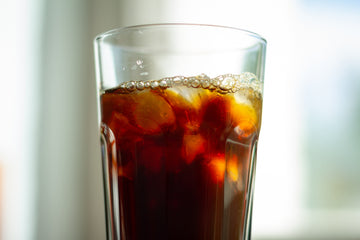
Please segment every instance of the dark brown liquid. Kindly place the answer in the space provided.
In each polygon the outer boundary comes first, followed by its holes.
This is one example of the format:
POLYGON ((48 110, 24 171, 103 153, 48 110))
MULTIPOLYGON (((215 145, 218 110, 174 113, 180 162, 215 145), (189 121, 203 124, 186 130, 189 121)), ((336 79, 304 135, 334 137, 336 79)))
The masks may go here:
POLYGON ((103 157, 105 162, 108 203, 108 224, 112 231, 112 239, 148 239, 240 239, 243 231, 246 201, 246 193, 248 189, 249 165, 254 146, 257 140, 261 113, 261 97, 257 97, 252 89, 242 89, 235 93, 224 94, 200 88, 190 88, 182 86, 177 88, 135 91, 126 93, 120 89, 113 89, 104 93, 101 97, 101 114, 103 157))

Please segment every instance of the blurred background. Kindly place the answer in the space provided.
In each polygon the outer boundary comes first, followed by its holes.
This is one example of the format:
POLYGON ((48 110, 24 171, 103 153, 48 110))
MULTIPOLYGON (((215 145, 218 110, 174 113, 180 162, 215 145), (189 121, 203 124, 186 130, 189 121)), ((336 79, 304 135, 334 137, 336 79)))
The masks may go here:
POLYGON ((253 223, 253 239, 360 239, 360 1, 352 0, 221 0, 172 0, 0 0, 0 64, 1 80, 0 109, 2 114, 0 120, 1 141, 0 146, 0 240, 10 240, 105 239, 104 207, 97 121, 93 50, 93 38, 100 33, 116 27, 139 24, 173 22, 203 23, 233 26, 257 32, 268 40, 262 132, 259 145, 253 223))

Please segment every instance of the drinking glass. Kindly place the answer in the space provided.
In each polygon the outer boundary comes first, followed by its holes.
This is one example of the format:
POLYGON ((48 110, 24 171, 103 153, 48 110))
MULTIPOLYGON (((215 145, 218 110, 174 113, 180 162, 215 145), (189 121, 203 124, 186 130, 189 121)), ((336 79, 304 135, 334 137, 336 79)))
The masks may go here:
POLYGON ((97 80, 99 125, 100 129, 106 214, 107 239, 251 239, 251 220, 257 145, 261 122, 262 101, 266 40, 255 33, 230 27, 188 24, 156 24, 121 28, 101 34, 95 38, 95 53, 97 80))

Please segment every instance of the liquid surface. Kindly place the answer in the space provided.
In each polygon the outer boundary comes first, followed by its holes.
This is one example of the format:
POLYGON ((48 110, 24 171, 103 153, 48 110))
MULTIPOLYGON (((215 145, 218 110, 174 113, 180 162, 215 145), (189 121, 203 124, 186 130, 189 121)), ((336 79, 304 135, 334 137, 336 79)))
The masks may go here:
POLYGON ((251 72, 238 75, 222 75, 212 79, 204 75, 189 77, 176 76, 159 80, 127 82, 116 88, 105 91, 101 96, 101 117, 103 156, 106 168, 105 174, 108 194, 108 221, 114 239, 143 239, 238 239, 242 235, 246 212, 246 195, 249 190, 249 173, 260 128, 262 99, 262 85, 251 72))

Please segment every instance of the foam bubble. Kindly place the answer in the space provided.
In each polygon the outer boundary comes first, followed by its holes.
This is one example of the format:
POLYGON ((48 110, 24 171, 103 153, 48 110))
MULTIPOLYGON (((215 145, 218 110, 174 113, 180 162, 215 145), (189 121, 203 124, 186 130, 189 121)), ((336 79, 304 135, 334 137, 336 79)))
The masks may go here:
POLYGON ((136 88, 139 90, 143 90, 145 87, 145 83, 141 81, 138 81, 136 84, 136 88))
POLYGON ((150 84, 150 85, 152 89, 157 89, 155 88, 159 87, 159 85, 158 81, 152 81, 150 84))
POLYGON ((130 91, 134 91, 136 87, 136 85, 134 81, 129 81, 131 82, 127 82, 125 85, 127 90, 130 91))
POLYGON ((222 75, 212 78, 204 74, 199 74, 201 75, 187 77, 181 76, 169 77, 158 80, 138 81, 131 81, 120 84, 120 88, 123 93, 127 93, 135 91, 140 91, 146 89, 164 89, 175 86, 185 86, 191 88, 200 88, 207 89, 218 92, 223 94, 230 93, 234 93, 240 90, 240 89, 249 88, 260 94, 262 93, 262 84, 260 80, 258 80, 255 74, 249 72, 245 72, 237 75, 233 74, 226 74, 222 75))
POLYGON ((159 82, 159 86, 163 88, 166 88, 167 87, 167 83, 166 80, 162 80, 159 82))

